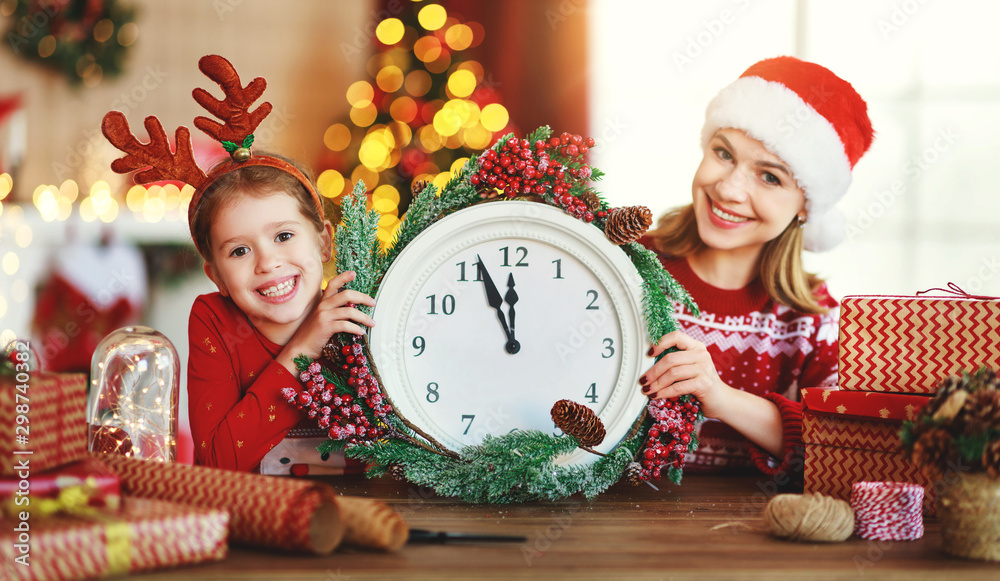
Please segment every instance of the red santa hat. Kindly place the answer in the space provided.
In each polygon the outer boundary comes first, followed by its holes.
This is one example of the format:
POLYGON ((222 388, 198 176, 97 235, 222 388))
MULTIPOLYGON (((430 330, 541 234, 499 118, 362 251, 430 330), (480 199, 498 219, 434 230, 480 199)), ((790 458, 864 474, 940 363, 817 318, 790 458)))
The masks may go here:
POLYGON ((719 128, 735 128, 762 142, 767 149, 788 164, 798 184, 805 192, 807 216, 803 234, 804 248, 814 251, 828 250, 841 242, 846 234, 846 221, 842 213, 834 207, 849 187, 854 165, 870 147, 874 135, 865 102, 849 83, 822 66, 792 57, 785 56, 763 60, 748 68, 738 80, 723 89, 708 105, 702 136, 703 148, 719 128))

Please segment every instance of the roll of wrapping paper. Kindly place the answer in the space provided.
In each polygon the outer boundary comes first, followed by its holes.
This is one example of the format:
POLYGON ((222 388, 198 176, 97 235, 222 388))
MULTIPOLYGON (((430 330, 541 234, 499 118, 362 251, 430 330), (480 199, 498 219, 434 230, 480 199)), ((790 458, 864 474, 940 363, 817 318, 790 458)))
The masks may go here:
POLYGON ((406 544, 409 534, 409 529, 403 518, 386 504, 370 499, 346 496, 338 496, 337 498, 346 527, 345 542, 356 545, 386 551, 396 551, 406 544))
POLYGON ((130 496, 159 499, 203 507, 228 510, 230 517, 230 539, 235 542, 291 551, 327 554, 337 547, 344 537, 345 527, 334 490, 324 483, 221 470, 212 468, 142 460, 113 455, 98 455, 99 459, 120 477, 124 493, 130 496))

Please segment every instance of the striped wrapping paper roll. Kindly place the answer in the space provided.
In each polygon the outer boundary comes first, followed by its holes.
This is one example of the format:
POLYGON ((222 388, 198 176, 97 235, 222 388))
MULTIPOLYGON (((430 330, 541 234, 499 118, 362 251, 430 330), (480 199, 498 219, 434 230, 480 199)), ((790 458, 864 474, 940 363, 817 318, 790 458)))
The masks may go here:
POLYGON ((852 487, 850 503, 855 515, 855 534, 863 539, 892 541, 913 540, 921 538, 924 532, 922 509, 924 490, 922 486, 913 483, 895 482, 855 482, 852 487))
POLYGON ((202 467, 141 460, 113 455, 98 455, 99 459, 111 468, 121 479, 123 491, 126 495, 172 501, 197 506, 228 510, 230 517, 230 539, 235 542, 299 552, 327 554, 337 547, 343 538, 345 529, 334 490, 327 484, 202 467))

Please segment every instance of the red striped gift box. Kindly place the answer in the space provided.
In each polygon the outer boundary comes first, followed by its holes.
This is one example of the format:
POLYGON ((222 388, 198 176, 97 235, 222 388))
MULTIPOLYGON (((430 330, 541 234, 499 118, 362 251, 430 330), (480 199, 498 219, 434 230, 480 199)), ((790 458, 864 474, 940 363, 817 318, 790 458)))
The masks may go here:
POLYGON ((900 450, 899 430, 903 421, 915 419, 917 414, 930 398, 923 395, 910 395, 873 392, 852 392, 833 389, 808 388, 803 390, 803 441, 805 448, 804 488, 806 492, 821 493, 849 501, 853 483, 866 481, 911 482, 925 487, 924 513, 930 516, 935 514, 936 483, 909 461, 900 450))
POLYGON ((149 499, 125 498, 120 511, 93 511, 70 516, 31 517, 26 535, 30 548, 27 553, 21 551, 17 520, 0 519, 0 554, 3 563, 2 578, 20 581, 68 581, 124 574, 224 559, 228 551, 227 540, 229 517, 225 510, 202 508, 149 499))
POLYGON ((983 297, 955 296, 946 297, 848 296, 841 302, 839 357, 839 387, 844 390, 932 394, 938 380, 962 370, 971 371, 981 366, 1000 367, 1000 300, 983 297))
POLYGON ((87 377, 83 374, 61 374, 32 371, 20 379, 15 375, 0 375, 0 423, 7 432, 0 439, 0 476, 8 477, 17 476, 22 462, 28 462, 31 474, 50 469, 87 457, 86 407, 87 391, 87 377))

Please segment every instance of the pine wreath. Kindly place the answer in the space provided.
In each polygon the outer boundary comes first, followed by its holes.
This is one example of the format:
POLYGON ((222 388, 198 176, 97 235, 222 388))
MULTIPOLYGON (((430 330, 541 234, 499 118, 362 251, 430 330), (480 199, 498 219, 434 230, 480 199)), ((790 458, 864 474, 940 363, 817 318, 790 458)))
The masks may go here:
MULTIPOLYGON (((305 390, 286 389, 285 397, 326 430, 331 438, 319 448, 322 453, 343 449, 348 456, 368 462, 368 476, 390 475, 433 488, 439 495, 459 497, 470 502, 505 503, 564 498, 580 491, 590 499, 619 480, 629 465, 629 481, 659 479, 662 469, 673 482, 680 483, 684 452, 696 449, 695 427, 702 418, 699 402, 685 395, 675 401, 654 400, 636 420, 630 433, 608 453, 587 466, 560 466, 554 460, 581 447, 587 450, 602 429, 574 405, 594 414, 582 405, 567 402, 559 416, 568 422, 565 436, 555 436, 535 430, 516 431, 500 436, 488 436, 479 444, 451 451, 394 412, 364 338, 345 334, 333 337, 318 362, 302 357, 296 360, 305 390)), ((480 156, 475 156, 442 188, 425 184, 416 185, 412 202, 391 244, 383 251, 376 238, 379 213, 367 210, 364 185, 360 181, 342 205, 343 222, 336 229, 337 271, 355 270, 358 276, 345 287, 374 296, 385 272, 404 248, 427 227, 451 213, 487 199, 530 196, 604 230, 613 211, 590 184, 604 175, 584 162, 584 154, 595 142, 565 133, 557 137, 545 126, 522 140, 508 134, 480 156)), ((643 310, 648 337, 654 341, 677 328, 672 300, 684 303, 692 312, 698 309, 685 290, 662 268, 657 256, 634 241, 645 230, 643 209, 628 209, 630 238, 620 245, 643 279, 643 310)))
POLYGON ((118 76, 124 69, 126 56, 138 30, 133 22, 136 13, 129 3, 116 0, 16 0, 10 15, 10 24, 3 43, 18 56, 62 72, 72 84, 96 85, 103 76, 118 76))

